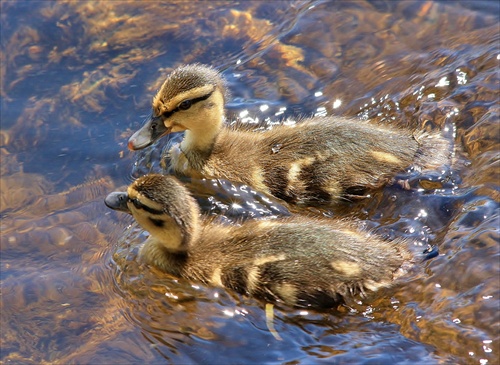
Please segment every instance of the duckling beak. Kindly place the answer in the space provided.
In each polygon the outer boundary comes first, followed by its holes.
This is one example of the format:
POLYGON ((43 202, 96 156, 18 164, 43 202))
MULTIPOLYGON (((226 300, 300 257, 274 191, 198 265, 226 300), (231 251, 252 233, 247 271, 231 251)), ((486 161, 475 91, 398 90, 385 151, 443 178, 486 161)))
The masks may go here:
POLYGON ((170 133, 170 128, 166 127, 160 117, 151 117, 142 127, 131 136, 128 142, 128 148, 131 150, 139 150, 149 146, 157 140, 166 134, 170 133))
POLYGON ((106 206, 114 210, 120 211, 131 214, 130 210, 128 208, 127 204, 128 198, 128 194, 124 192, 115 192, 111 193, 105 198, 104 202, 106 206))

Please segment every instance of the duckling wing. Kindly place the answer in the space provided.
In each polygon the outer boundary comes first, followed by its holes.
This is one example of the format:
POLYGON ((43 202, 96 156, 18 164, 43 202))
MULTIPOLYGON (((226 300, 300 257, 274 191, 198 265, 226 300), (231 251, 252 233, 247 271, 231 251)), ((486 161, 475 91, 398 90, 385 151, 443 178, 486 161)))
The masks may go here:
POLYGON ((325 119, 323 124, 317 121, 307 121, 295 128, 281 128, 266 138, 264 150, 272 151, 274 146, 279 145, 279 151, 275 153, 267 153, 260 156, 263 169, 263 184, 269 188, 271 194, 287 201, 302 203, 318 203, 337 200, 349 195, 363 195, 366 189, 376 188, 384 184, 397 172, 402 170, 411 164, 418 147, 416 140, 408 132, 393 131, 376 127, 363 122, 344 120, 325 119))

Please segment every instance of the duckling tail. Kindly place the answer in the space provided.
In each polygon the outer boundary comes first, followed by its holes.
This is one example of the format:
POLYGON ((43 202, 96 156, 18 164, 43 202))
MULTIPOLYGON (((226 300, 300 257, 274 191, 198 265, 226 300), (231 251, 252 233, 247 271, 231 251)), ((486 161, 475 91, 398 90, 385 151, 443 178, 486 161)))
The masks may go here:
POLYGON ((414 132, 414 137, 419 145, 415 158, 415 165, 424 170, 430 170, 435 169, 444 165, 448 165, 451 163, 453 148, 451 141, 441 135, 442 134, 423 131, 414 132))

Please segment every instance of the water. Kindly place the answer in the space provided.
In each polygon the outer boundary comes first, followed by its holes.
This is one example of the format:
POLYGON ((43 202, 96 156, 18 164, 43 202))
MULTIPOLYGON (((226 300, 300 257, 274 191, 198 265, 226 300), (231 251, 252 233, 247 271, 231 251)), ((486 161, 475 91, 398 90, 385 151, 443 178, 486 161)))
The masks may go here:
POLYGON ((500 54, 498 1, 451 2, 335 1, 211 2, 203 3, 63 2, 1 2, 1 129, 0 133, 1 297, 1 361, 5 363, 255 363, 264 364, 363 363, 371 364, 440 363, 498 364, 499 360, 499 148, 500 132, 498 99, 500 54), (439 247, 440 255, 424 264, 421 272, 396 286, 349 305, 318 313, 274 308, 274 327, 282 339, 278 341, 268 329, 263 303, 222 290, 178 280, 137 263, 137 247, 147 236, 128 217, 108 210, 102 202, 107 193, 121 189, 141 173, 160 170, 159 160, 162 149, 180 138, 164 139, 153 148, 135 153, 127 151, 126 141, 148 115, 152 97, 171 68, 187 62, 208 63, 223 69, 233 95, 227 112, 250 128, 266 128, 282 120, 292 124, 302 115, 341 115, 415 128, 438 129, 456 143, 455 159, 445 170, 426 173, 407 171, 397 177, 412 189, 408 190, 396 183, 359 202, 337 209, 287 207, 249 188, 224 181, 185 181, 207 213, 227 222, 296 213, 351 216, 385 237, 407 237, 415 242, 417 250, 431 242, 439 247))

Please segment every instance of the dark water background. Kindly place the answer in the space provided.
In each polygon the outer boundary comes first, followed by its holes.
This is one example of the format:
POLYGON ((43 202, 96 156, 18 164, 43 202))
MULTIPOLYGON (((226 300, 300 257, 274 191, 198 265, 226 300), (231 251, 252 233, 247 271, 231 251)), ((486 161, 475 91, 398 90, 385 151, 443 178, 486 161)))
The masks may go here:
POLYGON ((1 122, 0 139, 1 289, 1 363, 115 364, 122 363, 292 364, 341 363, 387 364, 432 363, 499 364, 499 319, 499 231, 500 169, 499 164, 500 8, 499 1, 340 1, 140 2, 118 1, 87 2, 1 1, 1 39, 0 68, 1 122), (401 173, 413 189, 390 186, 343 210, 288 208, 253 191, 222 181, 192 181, 188 184, 207 212, 221 215, 228 220, 294 213, 350 215, 385 237, 411 237, 417 246, 431 242, 439 247, 440 256, 424 264, 422 272, 391 289, 325 313, 276 309, 273 323, 282 340, 278 342, 268 329, 262 303, 226 292, 171 278, 136 263, 137 246, 147 237, 128 217, 105 209, 103 198, 147 171, 157 171, 161 147, 173 142, 166 139, 153 148, 135 154, 126 150, 126 140, 148 114, 152 97, 171 68, 190 61, 211 64, 225 71, 233 96, 227 110, 247 123, 270 122, 317 114, 342 115, 413 128, 438 129, 455 142, 457 154, 448 169, 423 174, 401 173))

